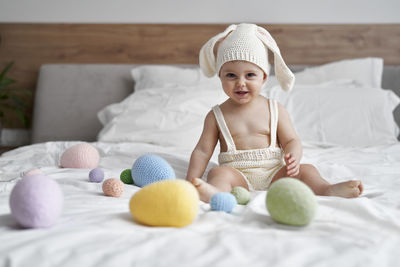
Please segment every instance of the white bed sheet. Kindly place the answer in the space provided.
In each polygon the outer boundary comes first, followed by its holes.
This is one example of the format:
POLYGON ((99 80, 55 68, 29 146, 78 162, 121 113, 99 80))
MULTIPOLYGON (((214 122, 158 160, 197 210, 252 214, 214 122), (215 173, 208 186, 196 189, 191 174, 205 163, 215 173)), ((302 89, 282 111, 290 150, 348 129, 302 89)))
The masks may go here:
MULTIPOLYGON (((0 159, 0 266, 196 266, 382 266, 397 266, 400 259, 400 144, 388 145, 362 149, 338 147, 321 148, 305 145, 303 163, 314 163, 326 179, 333 182, 356 178, 361 179, 366 187, 362 197, 355 199, 317 196, 319 207, 315 220, 307 227, 292 227, 275 223, 269 215, 265 207, 266 192, 254 192, 250 203, 246 206, 237 206, 232 214, 210 211, 209 205, 201 202, 198 216, 192 224, 184 228, 150 227, 140 225, 133 221, 128 208, 129 199, 140 188, 125 184, 125 192, 121 198, 104 197, 100 184, 88 183, 88 169, 62 169, 57 167, 62 152, 76 142, 49 142, 24 147, 5 153, 0 159), (60 184, 65 198, 62 216, 54 226, 48 229, 21 229, 11 217, 8 202, 10 192, 21 172, 40 166, 43 172, 60 184)), ((118 177, 121 171, 131 166, 136 158, 145 153, 156 153, 166 159, 173 167, 178 177, 185 177, 190 151, 137 143, 99 143, 91 143, 98 148, 101 155, 100 167, 105 170, 106 178, 118 177)), ((215 158, 209 167, 215 164, 215 158)))

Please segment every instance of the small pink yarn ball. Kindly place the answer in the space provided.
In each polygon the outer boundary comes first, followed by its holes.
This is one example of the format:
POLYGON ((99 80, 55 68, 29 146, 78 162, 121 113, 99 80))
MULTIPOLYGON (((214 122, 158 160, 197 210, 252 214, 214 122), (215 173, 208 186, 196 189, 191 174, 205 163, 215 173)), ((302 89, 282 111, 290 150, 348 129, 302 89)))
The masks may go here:
POLYGON ((124 183, 119 180, 120 179, 114 178, 110 178, 106 180, 105 180, 102 186, 102 189, 105 195, 108 196, 115 197, 119 197, 123 194, 124 188, 124 183))
POLYGON ((97 167, 99 162, 100 157, 98 152, 96 148, 91 145, 87 143, 81 143, 83 144, 78 144, 71 147, 66 150, 62 155, 60 160, 60 164, 62 168, 73 168, 92 169, 97 167))

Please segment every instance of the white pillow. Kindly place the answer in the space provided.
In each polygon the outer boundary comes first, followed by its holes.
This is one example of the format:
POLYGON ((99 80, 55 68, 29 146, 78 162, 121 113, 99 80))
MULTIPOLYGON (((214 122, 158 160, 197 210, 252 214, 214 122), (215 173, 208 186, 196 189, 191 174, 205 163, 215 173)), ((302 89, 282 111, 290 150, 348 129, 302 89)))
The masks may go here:
POLYGON ((302 141, 323 145, 335 145, 361 147, 396 143, 399 130, 393 116, 393 111, 400 102, 400 98, 391 91, 378 88, 352 87, 339 85, 333 86, 319 85, 301 86, 297 85, 290 93, 283 92, 279 87, 274 87, 269 93, 269 97, 276 99, 288 110, 297 133, 302 141))
MULTIPOLYGON (((314 67, 309 67, 302 71, 295 73, 296 80, 295 85, 303 85, 318 84, 334 80, 338 80, 349 79, 357 81, 365 86, 373 88, 381 88, 383 69, 383 58, 360 58, 356 59, 351 59, 338 61, 314 67)), ((270 76, 265 86, 267 88, 271 88, 279 84, 275 76, 270 76)))
POLYGON ((227 98, 222 89, 217 90, 213 89, 205 89, 200 86, 191 87, 183 86, 174 88, 155 88, 139 91, 132 94, 129 97, 119 104, 110 105, 99 112, 99 118, 104 117, 113 117, 104 127, 100 132, 98 136, 98 141, 113 142, 142 142, 166 146, 171 146, 189 149, 193 149, 199 138, 203 128, 203 124, 206 114, 210 111, 213 106, 222 102, 227 98))
POLYGON ((143 65, 133 68, 131 72, 132 77, 135 82, 135 91, 143 90, 149 88, 173 87, 186 86, 196 86, 200 84, 204 86, 218 87, 221 84, 219 78, 216 76, 209 78, 203 75, 199 67, 198 66, 190 67, 184 67, 169 65, 143 65))
POLYGON ((117 116, 123 112, 130 103, 132 100, 133 94, 131 94, 131 95, 125 98, 125 99, 118 103, 114 103, 107 106, 100 110, 97 114, 97 116, 99 120, 102 124, 104 126, 117 116))
MULTIPOLYGON (((200 90, 209 89, 218 90, 222 90, 221 83, 218 77, 209 78, 203 75, 199 67, 196 66, 192 67, 186 67, 170 65, 142 65, 131 70, 132 77, 135 82, 135 92, 137 92, 149 89, 153 90, 157 88, 176 89, 181 89, 185 88, 190 90, 200 88, 200 90)), ((110 105, 98 113, 98 117, 101 123, 105 125, 124 110, 125 105, 129 105, 130 102, 129 97, 121 102, 110 105)))
MULTIPOLYGON (((383 69, 383 58, 359 58, 357 59, 350 59, 333 62, 319 66, 306 68, 305 70, 295 73, 296 81, 296 85, 305 84, 318 84, 334 80, 339 80, 348 79, 355 80, 366 86, 374 88, 380 88, 381 84, 383 69)), ((143 65, 133 68, 131 72, 132 77, 135 82, 135 91, 139 91, 148 88, 175 87, 180 86, 196 86, 201 84, 205 87, 220 88, 221 84, 219 78, 216 76, 209 78, 203 74, 198 66, 188 67, 169 65, 143 65)), ((275 76, 271 75, 268 79, 264 87, 265 89, 269 89, 279 84, 275 76)))

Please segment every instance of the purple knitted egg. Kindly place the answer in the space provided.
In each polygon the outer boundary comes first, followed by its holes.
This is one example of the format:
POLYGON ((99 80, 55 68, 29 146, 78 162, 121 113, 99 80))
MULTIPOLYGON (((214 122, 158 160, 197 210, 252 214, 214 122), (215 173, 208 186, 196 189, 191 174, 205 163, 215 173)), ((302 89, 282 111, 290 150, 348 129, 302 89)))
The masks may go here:
POLYGON ((61 213, 63 205, 63 194, 58 184, 53 180, 42 174, 27 175, 15 185, 11 193, 9 201, 11 212, 14 219, 22 226, 26 228, 44 228, 52 226, 57 220, 61 213))
POLYGON ((104 172, 103 170, 99 168, 94 168, 96 169, 92 169, 89 173, 89 181, 92 182, 100 183, 101 182, 104 180, 104 172))
POLYGON ((66 168, 75 168, 92 169, 97 167, 99 162, 100 157, 98 152, 96 148, 91 145, 87 143, 82 143, 73 146, 69 148, 63 153, 61 157, 60 162, 61 167, 66 168))

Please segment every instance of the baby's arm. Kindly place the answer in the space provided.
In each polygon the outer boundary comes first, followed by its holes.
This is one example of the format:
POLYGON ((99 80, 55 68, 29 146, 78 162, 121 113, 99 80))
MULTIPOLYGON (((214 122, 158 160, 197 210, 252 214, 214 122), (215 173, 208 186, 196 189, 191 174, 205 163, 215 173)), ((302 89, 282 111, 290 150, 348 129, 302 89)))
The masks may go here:
POLYGON ((288 176, 295 176, 299 174, 300 162, 302 155, 302 146, 300 141, 296 133, 292 123, 289 115, 285 108, 280 104, 278 102, 278 113, 279 115, 277 131, 278 139, 283 149, 285 154, 284 159, 286 163, 287 173, 288 176))
POLYGON ((205 118, 203 131, 197 144, 191 155, 189 166, 186 178, 189 182, 194 178, 201 178, 214 151, 216 145, 218 141, 218 130, 216 120, 214 115, 212 111, 210 111, 205 118))

